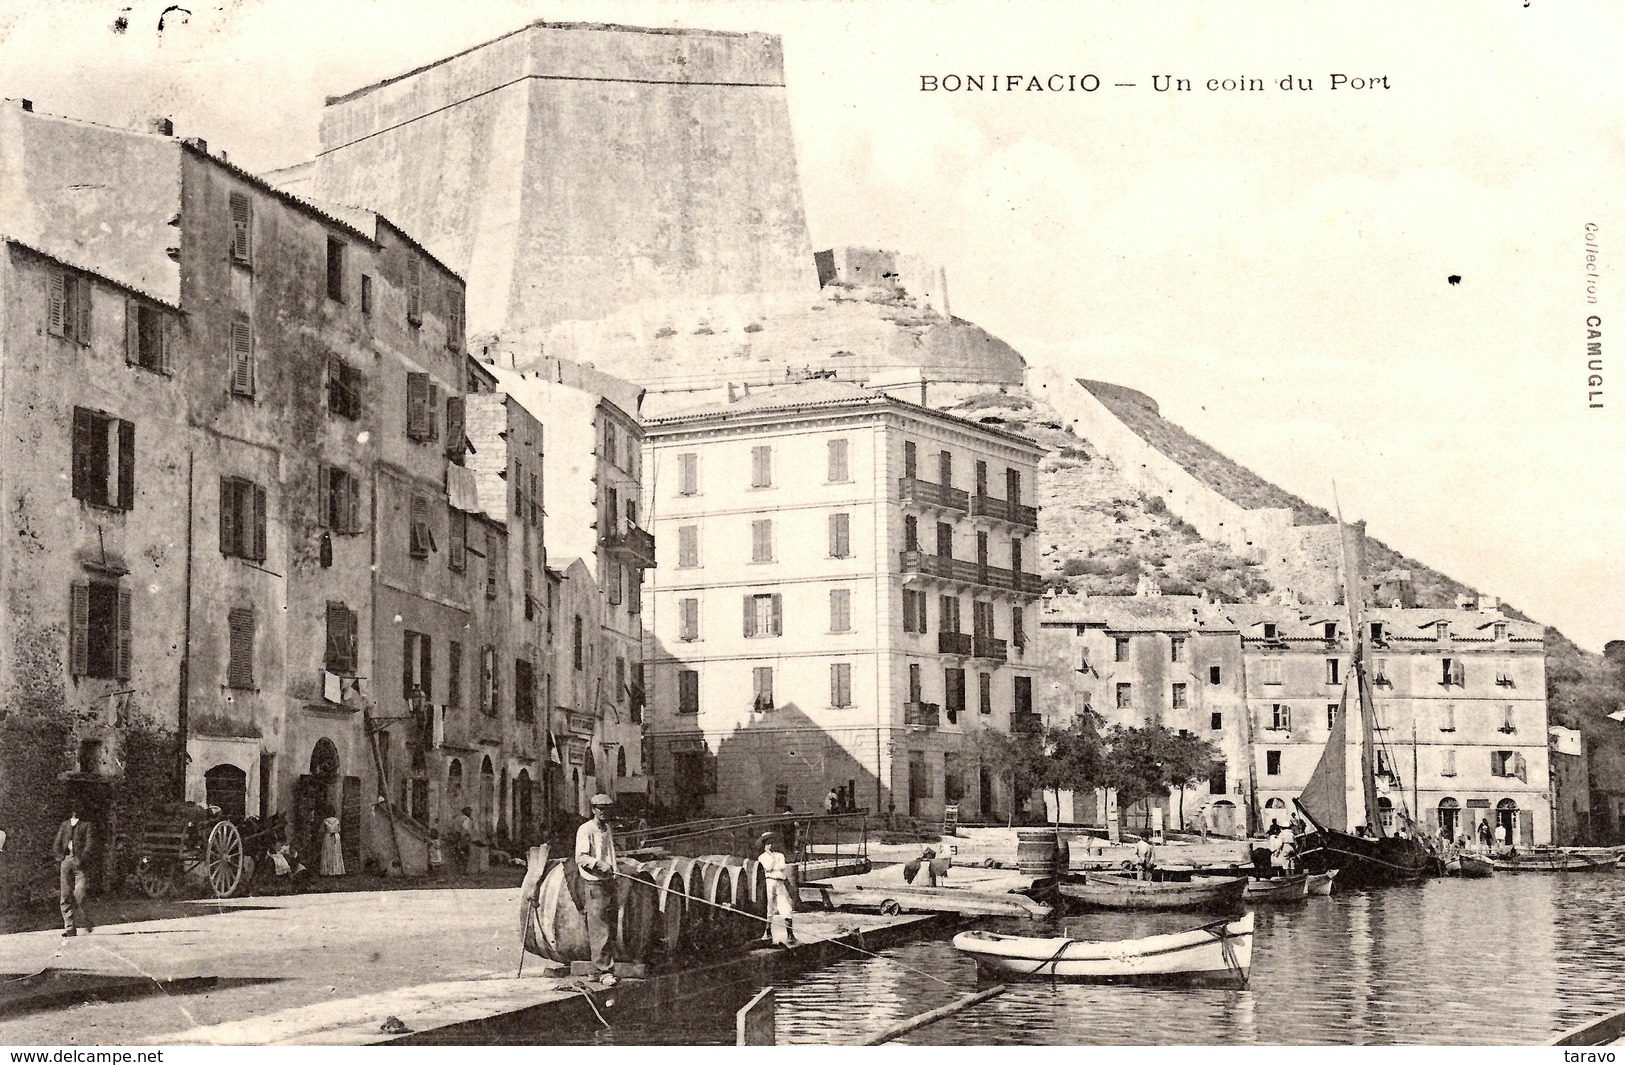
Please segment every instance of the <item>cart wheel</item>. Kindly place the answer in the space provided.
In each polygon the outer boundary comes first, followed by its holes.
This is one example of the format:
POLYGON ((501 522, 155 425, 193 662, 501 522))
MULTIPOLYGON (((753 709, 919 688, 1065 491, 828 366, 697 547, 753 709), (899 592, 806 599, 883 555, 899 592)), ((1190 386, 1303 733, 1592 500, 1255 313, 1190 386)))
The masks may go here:
POLYGON ((885 899, 881 904, 879 908, 881 914, 890 916, 894 916, 901 913, 901 906, 896 900, 890 899, 885 899))
POLYGON ((144 856, 138 860, 134 874, 138 888, 150 898, 162 898, 173 894, 176 889, 174 870, 150 856, 144 856))
POLYGON ((204 850, 204 861, 210 888, 217 897, 232 897, 242 889, 246 882, 246 858, 242 837, 236 825, 229 821, 220 821, 209 831, 204 850))

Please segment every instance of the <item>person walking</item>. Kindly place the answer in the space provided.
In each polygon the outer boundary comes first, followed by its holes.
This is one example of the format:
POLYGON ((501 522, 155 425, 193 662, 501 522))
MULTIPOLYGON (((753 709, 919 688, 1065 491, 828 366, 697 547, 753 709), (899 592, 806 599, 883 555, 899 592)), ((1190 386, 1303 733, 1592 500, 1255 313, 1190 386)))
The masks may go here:
POLYGON ((96 845, 92 824, 80 818, 77 806, 70 806, 69 816, 58 829, 52 850, 59 865, 59 906, 64 923, 63 938, 75 937, 81 930, 88 934, 95 929, 85 907, 88 885, 87 871, 96 845))
POLYGON ((793 930, 793 919, 794 907, 790 892, 788 864, 784 854, 778 851, 779 841, 775 833, 764 833, 758 841, 762 851, 758 860, 765 874, 767 893, 767 921, 761 941, 765 943, 773 943, 773 918, 775 914, 783 919, 785 927, 785 947, 793 947, 797 945, 793 930))
POLYGON ((1489 852, 1492 839, 1492 833, 1487 820, 1479 821, 1478 834, 1479 841, 1484 851, 1489 852))
POLYGON ((462 875, 466 876, 471 873, 472 847, 474 825, 471 806, 464 806, 459 815, 454 821, 451 831, 452 852, 459 865, 462 875))
POLYGON ((597 793, 589 800, 594 817, 577 828, 575 858, 585 890, 585 915, 593 962, 599 973, 600 984, 607 987, 617 983, 611 949, 616 915, 616 894, 614 880, 616 860, 612 830, 607 817, 614 801, 607 794, 597 793))

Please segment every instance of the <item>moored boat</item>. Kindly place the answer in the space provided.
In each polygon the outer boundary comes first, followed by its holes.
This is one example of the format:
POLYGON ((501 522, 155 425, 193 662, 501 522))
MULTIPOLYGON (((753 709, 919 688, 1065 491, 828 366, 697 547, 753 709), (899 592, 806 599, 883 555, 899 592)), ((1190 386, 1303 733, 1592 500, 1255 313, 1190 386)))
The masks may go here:
POLYGON ((952 946, 975 959, 979 972, 1000 979, 1039 979, 1084 982, 1173 984, 1189 986, 1246 986, 1251 964, 1254 918, 1250 912, 1235 920, 1218 922, 1183 932, 1119 941, 1083 941, 1064 938, 1021 937, 983 931, 962 932, 954 937, 952 946))
POLYGON ((1494 866, 1488 859, 1468 854, 1461 854, 1444 861, 1445 876, 1464 878, 1488 878, 1494 875, 1494 866))
POLYGON ((1187 881, 1149 881, 1108 873, 1090 873, 1080 882, 1063 882, 1057 886, 1061 894, 1090 908, 1109 910, 1159 910, 1164 911, 1203 910, 1221 913, 1239 913, 1247 882, 1245 877, 1213 877, 1193 876, 1187 881))
POLYGON ((1328 872, 1311 874, 1308 875, 1308 894, 1312 896, 1330 896, 1333 892, 1334 881, 1338 874, 1338 870, 1332 870, 1328 872))
POLYGON ((1619 859, 1610 857, 1593 857, 1581 854, 1553 850, 1514 853, 1493 856, 1488 860, 1497 872, 1594 872, 1611 870, 1617 867, 1619 859))
POLYGON ((1260 903, 1295 902, 1307 899, 1309 891, 1309 874, 1297 874, 1275 878, 1251 880, 1247 883, 1244 896, 1247 902, 1260 903))

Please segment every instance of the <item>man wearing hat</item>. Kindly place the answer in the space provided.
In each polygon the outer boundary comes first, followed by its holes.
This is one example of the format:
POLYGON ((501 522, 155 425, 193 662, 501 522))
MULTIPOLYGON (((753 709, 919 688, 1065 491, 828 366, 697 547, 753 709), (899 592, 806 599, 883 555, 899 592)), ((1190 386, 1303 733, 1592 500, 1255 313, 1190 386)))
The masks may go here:
POLYGON ((775 833, 769 832, 760 836, 759 845, 763 850, 758 861, 764 873, 767 890, 767 923, 761 940, 769 944, 772 940, 772 918, 776 914, 784 919, 786 934, 785 946, 794 948, 797 944, 793 931, 793 907, 789 885, 789 871, 785 855, 779 851, 780 841, 775 833))
POLYGON ((613 836, 607 815, 614 802, 607 794, 597 793, 590 800, 593 816, 577 830, 575 854, 586 896, 585 916, 592 959, 600 974, 600 982, 605 986, 612 986, 617 982, 611 948, 616 918, 616 893, 614 880, 616 864, 613 836))

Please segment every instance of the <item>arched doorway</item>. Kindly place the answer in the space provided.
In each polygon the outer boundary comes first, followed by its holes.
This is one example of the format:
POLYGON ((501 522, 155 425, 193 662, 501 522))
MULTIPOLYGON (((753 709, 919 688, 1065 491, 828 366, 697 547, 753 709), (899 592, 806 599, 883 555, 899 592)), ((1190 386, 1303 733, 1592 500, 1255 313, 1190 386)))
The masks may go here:
POLYGON ((532 785, 528 770, 522 768, 515 780, 515 802, 514 835, 516 843, 521 847, 528 846, 533 838, 533 826, 532 785))
MULTIPOLYGON (((341 815, 341 763, 336 745, 328 738, 322 737, 313 745, 308 764, 308 772, 295 780, 291 842, 306 863, 313 869, 319 864, 322 834, 322 821, 329 816, 341 815)), ((346 852, 346 863, 349 869, 349 852, 346 852)), ((346 836, 341 827, 341 840, 346 836)), ((346 847, 351 841, 345 839, 346 847)))
POLYGON ((1220 836, 1231 837, 1237 836, 1237 808, 1232 800, 1222 799, 1213 802, 1208 809, 1209 833, 1220 836))
POLYGON ((627 776, 627 760, 624 747, 617 749, 616 766, 616 774, 617 778, 623 778, 627 776))
POLYGON ((480 772, 481 776, 479 822, 484 833, 493 833, 495 826, 496 780, 494 767, 491 759, 488 755, 483 758, 480 772))
POLYGON ((421 823, 427 824, 429 817, 429 787, 427 757, 425 750, 421 747, 414 746, 411 751, 411 775, 406 806, 409 816, 421 823))
POLYGON ((340 769, 340 761, 337 749, 332 741, 324 737, 318 740, 313 748, 309 765, 310 775, 321 778, 338 778, 340 769))
POLYGON ((1378 810, 1380 822, 1384 833, 1391 833, 1395 823, 1393 802, 1386 796, 1378 796, 1378 810))
POLYGON ((206 803, 211 806, 218 807, 225 816, 241 819, 247 815, 247 773, 236 765, 222 764, 213 767, 205 772, 206 803))
POLYGON ((510 830, 513 822, 508 770, 505 766, 499 776, 496 834, 499 849, 508 850, 511 843, 510 830))
POLYGON ((987 765, 978 765, 978 789, 979 809, 981 814, 985 819, 992 816, 995 791, 992 772, 987 765))
POLYGON ((1278 796, 1266 801, 1264 819, 1266 832, 1271 825, 1286 825, 1291 821, 1286 808, 1286 801, 1278 796))
POLYGON ((1441 836, 1447 840, 1455 840, 1459 833, 1461 813, 1458 801, 1451 797, 1446 797, 1441 799, 1438 805, 1438 825, 1441 836))
POLYGON ((448 819, 454 819, 466 804, 465 797, 464 770, 460 759, 454 758, 448 763, 445 806, 448 819))
POLYGON ((1504 837, 1498 832, 1498 839, 1503 838, 1508 845, 1516 845, 1518 841, 1518 830, 1519 809, 1515 800, 1508 798, 1498 801, 1495 813, 1495 828, 1504 830, 1504 837))

